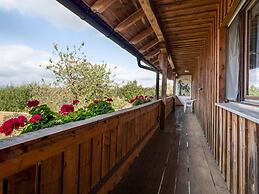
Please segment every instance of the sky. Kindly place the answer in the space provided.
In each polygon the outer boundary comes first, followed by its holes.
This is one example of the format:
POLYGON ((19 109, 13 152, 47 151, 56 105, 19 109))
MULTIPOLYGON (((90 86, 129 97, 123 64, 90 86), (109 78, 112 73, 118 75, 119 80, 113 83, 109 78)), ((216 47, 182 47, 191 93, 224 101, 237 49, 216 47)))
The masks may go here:
POLYGON ((89 61, 95 63, 106 63, 115 76, 115 81, 119 83, 131 80, 136 80, 144 86, 151 86, 155 85, 155 73, 140 69, 137 65, 136 58, 121 48, 78 17, 73 13, 55 0, 0 0, 0 86, 11 84, 15 85, 20 84, 34 82, 39 82, 43 79, 49 82, 54 81, 54 75, 49 71, 41 67, 48 63, 49 58, 53 57, 53 44, 56 43, 63 49, 67 46, 80 45, 83 41, 85 44, 84 50, 89 61))

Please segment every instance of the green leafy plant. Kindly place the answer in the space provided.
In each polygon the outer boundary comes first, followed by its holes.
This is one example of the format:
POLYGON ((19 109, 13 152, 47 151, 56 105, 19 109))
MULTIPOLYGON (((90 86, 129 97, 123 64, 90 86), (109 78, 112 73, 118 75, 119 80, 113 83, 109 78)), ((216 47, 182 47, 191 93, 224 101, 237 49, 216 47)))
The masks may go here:
POLYGON ((106 100, 96 100, 89 104, 88 108, 80 108, 75 111, 75 107, 79 104, 80 100, 75 100, 70 104, 66 104, 62 105, 59 112, 53 112, 49 106, 45 104, 39 105, 39 100, 34 100, 28 101, 27 106, 30 110, 29 109, 29 114, 33 116, 28 120, 25 116, 21 116, 9 119, 0 126, 0 132, 7 136, 12 135, 16 135, 30 132, 39 130, 44 128, 48 128, 54 126, 67 123, 86 119, 95 116, 108 113, 115 111, 112 104, 113 99, 109 98, 106 100))
POLYGON ((88 109, 89 113, 94 116, 103 114, 110 113, 115 111, 110 102, 101 100, 102 101, 97 100, 96 99, 93 103, 89 104, 88 109))
POLYGON ((153 97, 144 96, 146 97, 142 96, 136 96, 136 97, 130 100, 130 102, 133 106, 137 106, 142 104, 147 103, 152 101, 153 97))

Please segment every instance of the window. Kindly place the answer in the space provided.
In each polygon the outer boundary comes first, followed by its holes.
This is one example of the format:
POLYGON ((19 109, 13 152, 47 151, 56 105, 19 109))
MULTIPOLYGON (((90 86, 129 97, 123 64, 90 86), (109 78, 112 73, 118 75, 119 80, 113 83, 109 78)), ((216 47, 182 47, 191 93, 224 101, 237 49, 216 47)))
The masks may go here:
POLYGON ((246 31, 247 36, 246 53, 246 60, 245 89, 245 98, 255 99, 259 99, 259 3, 257 0, 257 2, 250 5, 247 10, 246 15, 246 31))
POLYGON ((227 99, 232 101, 236 101, 239 99, 240 89, 239 75, 240 73, 240 32, 239 34, 240 24, 239 17, 236 17, 231 24, 228 29, 227 54, 226 76, 226 97, 227 99))

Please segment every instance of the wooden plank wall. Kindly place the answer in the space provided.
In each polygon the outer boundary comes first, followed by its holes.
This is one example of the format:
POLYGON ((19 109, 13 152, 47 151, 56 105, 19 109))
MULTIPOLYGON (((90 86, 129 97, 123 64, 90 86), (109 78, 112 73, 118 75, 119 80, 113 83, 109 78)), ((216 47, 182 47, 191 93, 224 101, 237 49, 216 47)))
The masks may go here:
MULTIPOLYGON (((0 194, 62 194, 71 194, 102 193, 106 193, 117 183, 146 143, 158 127, 159 123, 159 114, 161 101, 157 101, 134 108, 130 110, 117 113, 110 117, 86 124, 63 130, 58 126, 58 132, 41 138, 36 138, 32 136, 32 139, 21 143, 15 143, 8 147, 0 149, 0 194), (5 179, 5 184, 2 183, 5 179)), ((171 110, 171 108, 166 109, 171 110)))
POLYGON ((215 103, 223 102, 225 95, 226 48, 227 32, 226 25, 232 16, 240 1, 241 0, 221 0, 217 12, 217 17, 214 22, 207 43, 207 47, 204 51, 204 55, 198 59, 199 63, 196 71, 193 76, 193 95, 197 100, 195 103, 195 111, 199 119, 212 152, 227 183, 227 185, 230 191, 235 194, 258 193, 258 160, 259 160, 257 151, 258 147, 259 127, 257 124, 252 122, 233 113, 216 106, 215 103))
POLYGON ((246 193, 256 193, 256 189, 258 185, 258 180, 257 176, 258 172, 258 152, 257 154, 258 145, 259 125, 240 116, 219 107, 217 107, 218 117, 218 126, 219 126, 216 130, 218 135, 217 139, 218 139, 217 143, 212 145, 212 149, 218 147, 217 151, 219 156, 217 159, 221 172, 227 183, 228 189, 233 193, 245 194, 246 193))

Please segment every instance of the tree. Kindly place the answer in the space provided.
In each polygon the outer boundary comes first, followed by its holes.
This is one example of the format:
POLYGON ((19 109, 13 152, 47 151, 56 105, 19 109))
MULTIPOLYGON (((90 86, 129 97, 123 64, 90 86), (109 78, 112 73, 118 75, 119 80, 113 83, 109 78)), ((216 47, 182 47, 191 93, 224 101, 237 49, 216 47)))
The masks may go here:
POLYGON ((253 85, 251 87, 250 85, 249 91, 249 95, 252 96, 259 96, 259 88, 253 85))
POLYGON ((128 101, 135 97, 135 96, 140 95, 144 95, 144 90, 142 86, 138 84, 139 83, 135 80, 133 81, 129 81, 124 85, 120 88, 120 93, 122 96, 123 97, 128 101))
POLYGON ((68 46, 65 51, 59 49, 57 44, 54 45, 54 53, 58 60, 50 59, 49 64, 45 67, 50 70, 55 74, 56 78, 55 85, 59 87, 64 87, 70 91, 73 94, 74 98, 91 100, 96 98, 101 99, 111 96, 111 89, 110 89, 113 84, 111 77, 111 73, 106 64, 93 64, 88 61, 84 52, 81 51, 84 46, 84 42, 78 47, 74 46, 72 51, 68 46))

